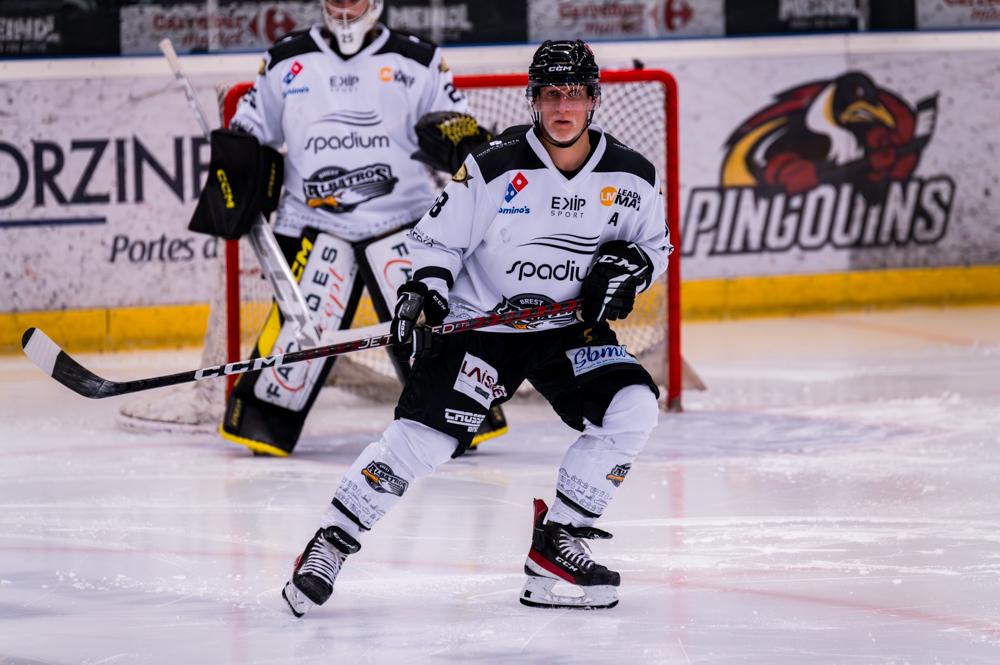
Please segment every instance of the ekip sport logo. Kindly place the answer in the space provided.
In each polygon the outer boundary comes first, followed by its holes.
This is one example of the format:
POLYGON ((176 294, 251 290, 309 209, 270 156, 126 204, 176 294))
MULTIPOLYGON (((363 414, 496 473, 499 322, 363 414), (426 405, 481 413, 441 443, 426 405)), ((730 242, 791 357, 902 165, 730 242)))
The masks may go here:
POLYGON ((867 74, 853 70, 833 79, 809 82, 778 93, 771 104, 749 116, 728 138, 718 186, 692 188, 683 223, 683 255, 732 255, 799 250, 846 249, 936 244, 944 237, 954 203, 955 183, 948 175, 922 177, 913 175, 934 133, 937 111, 937 94, 921 99, 913 106, 893 92, 878 86, 867 74))

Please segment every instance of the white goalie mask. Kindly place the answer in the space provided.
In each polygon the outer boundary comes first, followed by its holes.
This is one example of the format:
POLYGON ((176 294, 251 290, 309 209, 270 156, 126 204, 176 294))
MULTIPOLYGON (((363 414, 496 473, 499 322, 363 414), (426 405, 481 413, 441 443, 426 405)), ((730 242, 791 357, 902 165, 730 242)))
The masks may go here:
POLYGON ((383 6, 383 0, 320 0, 326 26, 334 36, 341 53, 348 56, 357 53, 364 42, 365 35, 372 29, 380 17, 383 6))

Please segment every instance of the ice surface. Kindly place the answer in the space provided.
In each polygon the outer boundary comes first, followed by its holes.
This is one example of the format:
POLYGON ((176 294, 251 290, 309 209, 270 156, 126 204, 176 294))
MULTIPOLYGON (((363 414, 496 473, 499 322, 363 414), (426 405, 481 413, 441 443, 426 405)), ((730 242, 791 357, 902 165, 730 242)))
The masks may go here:
MULTIPOLYGON (((0 663, 502 663, 855 664, 952 663, 997 665, 1000 655, 1000 308, 916 310, 685 325, 685 355, 710 386, 707 393, 685 393, 686 414, 665 416, 600 525, 616 537, 595 544, 595 556, 623 573, 620 607, 602 612, 529 609, 516 602, 530 535, 532 497, 552 498, 558 460, 575 435, 536 403, 515 403, 509 410, 511 432, 412 486, 403 502, 363 542, 363 551, 348 561, 331 602, 296 621, 278 596, 296 555, 315 529, 342 471, 391 418, 391 408, 323 396, 294 458, 260 459, 211 436, 131 434, 115 428, 118 399, 88 401, 59 386, 22 358, 0 358, 0 663)), ((195 368, 197 352, 83 356, 84 365, 110 378, 125 379, 195 368)))

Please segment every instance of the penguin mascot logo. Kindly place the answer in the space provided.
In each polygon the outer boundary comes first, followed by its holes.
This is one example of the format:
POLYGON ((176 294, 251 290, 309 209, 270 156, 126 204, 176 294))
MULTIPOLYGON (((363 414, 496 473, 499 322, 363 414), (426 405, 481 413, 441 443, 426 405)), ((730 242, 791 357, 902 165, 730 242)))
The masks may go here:
POLYGON ((751 116, 726 141, 728 152, 722 164, 721 183, 727 187, 753 187, 793 194, 803 193, 822 183, 851 182, 870 197, 889 182, 906 180, 913 172, 933 130, 937 111, 937 96, 922 100, 915 109, 890 91, 880 88, 864 72, 850 71, 832 80, 805 83, 777 94, 774 103, 751 116))
POLYGON ((938 244, 946 234, 955 198, 955 182, 948 174, 920 175, 914 174, 936 126, 938 94, 930 95, 912 106, 896 94, 876 85, 868 74, 850 70, 834 78, 800 84, 776 94, 770 104, 752 114, 727 138, 717 186, 691 187, 682 223, 683 257, 760 254, 775 255, 791 251, 852 250, 938 244))

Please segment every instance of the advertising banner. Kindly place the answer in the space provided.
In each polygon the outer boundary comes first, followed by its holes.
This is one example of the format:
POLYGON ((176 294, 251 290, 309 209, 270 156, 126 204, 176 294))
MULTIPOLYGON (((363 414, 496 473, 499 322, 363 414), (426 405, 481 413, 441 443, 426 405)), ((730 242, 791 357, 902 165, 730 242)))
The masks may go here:
POLYGON ((824 55, 793 58, 735 58, 722 62, 687 62, 675 68, 683 95, 681 124, 683 247, 685 279, 755 275, 837 272, 848 270, 1000 264, 1000 201, 995 195, 997 179, 992 156, 998 148, 990 102, 980 94, 997 55, 985 52, 929 53, 824 55))
POLYGON ((916 0, 917 25, 919 29, 956 28, 991 28, 1000 27, 1000 0, 916 0))
POLYGON ((679 36, 710 36, 723 35, 725 27, 723 0, 528 0, 528 32, 530 40, 580 38, 586 40, 656 38, 679 36))
POLYGON ((158 53, 158 42, 168 36, 179 53, 258 50, 263 51, 279 38, 293 31, 306 29, 312 24, 322 20, 319 3, 314 0, 275 2, 241 2, 213 5, 204 2, 130 5, 121 8, 121 53, 126 54, 141 54, 158 53))
MULTIPOLYGON (((209 147, 200 134, 184 98, 168 77, 0 81, 0 109, 5 119, 0 131, 0 266, 0 312, 205 302, 217 286, 214 258, 221 249, 212 238, 185 230, 209 163, 209 147)), ((213 109, 214 87, 198 85, 203 108, 213 109)))
POLYGON ((118 35, 118 15, 115 9, 102 6, 95 0, 78 0, 72 3, 61 0, 34 0, 30 2, 0 2, 0 56, 91 55, 117 54, 119 50, 118 35))
MULTIPOLYGON (((995 156, 1000 150, 992 91, 997 51, 936 47, 939 36, 912 50, 883 51, 877 37, 864 36, 847 48, 792 55, 760 52, 759 40, 748 40, 747 51, 709 57, 657 57, 661 44, 633 51, 651 68, 666 68, 676 76, 680 92, 681 253, 685 280, 839 272, 872 269, 956 267, 1000 264, 1000 198, 995 156)), ((167 74, 123 76, 116 72, 108 77, 0 80, 0 297, 0 312, 206 302, 215 289, 214 240, 185 231, 210 156, 183 97, 167 74)), ((213 109, 215 78, 231 81, 239 76, 221 73, 192 76, 204 108, 213 109)), ((483 65, 481 49, 463 49, 447 54, 457 71, 483 65)), ((614 108, 599 108, 596 121, 614 108)))
POLYGON ((864 0, 757 0, 750 2, 743 0, 726 0, 726 35, 759 35, 789 33, 839 32, 865 30, 868 24, 868 2, 864 0))
POLYGON ((471 43, 469 44, 523 42, 527 40, 527 12, 525 0, 515 0, 501 3, 447 0, 386 0, 382 21, 390 27, 413 33, 440 44, 471 43))

